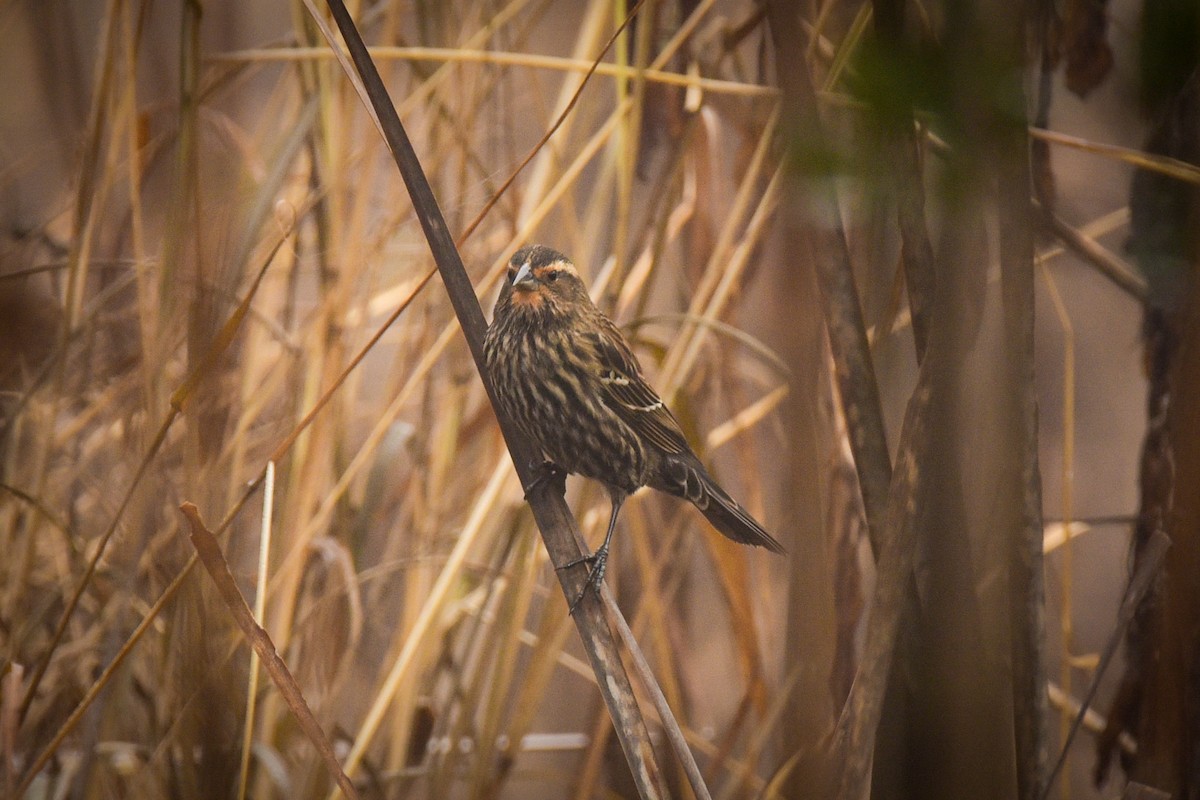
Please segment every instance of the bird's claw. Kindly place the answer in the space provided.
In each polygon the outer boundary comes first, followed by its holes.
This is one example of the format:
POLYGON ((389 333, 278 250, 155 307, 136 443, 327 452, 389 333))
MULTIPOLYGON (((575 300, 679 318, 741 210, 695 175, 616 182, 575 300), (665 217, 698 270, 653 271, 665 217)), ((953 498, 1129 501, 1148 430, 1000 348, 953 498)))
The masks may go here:
POLYGON ((565 484, 567 472, 562 468, 550 460, 545 460, 531 465, 534 476, 528 485, 524 487, 524 499, 528 502, 531 495, 540 485, 548 481, 552 482, 557 488, 560 495, 565 495, 565 484))
POLYGON ((560 571, 582 564, 588 564, 590 568, 588 576, 582 588, 579 593, 569 606, 569 614, 573 616, 578 606, 590 589, 599 594, 607 564, 608 552, 608 546, 601 546, 595 553, 577 558, 557 568, 560 571))

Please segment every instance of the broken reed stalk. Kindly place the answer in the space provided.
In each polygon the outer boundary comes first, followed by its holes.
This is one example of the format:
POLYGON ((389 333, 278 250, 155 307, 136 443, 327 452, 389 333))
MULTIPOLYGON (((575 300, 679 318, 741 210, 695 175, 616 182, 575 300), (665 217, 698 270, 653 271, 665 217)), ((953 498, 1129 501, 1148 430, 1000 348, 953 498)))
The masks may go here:
POLYGON ((302 730, 316 748, 322 760, 346 797, 355 799, 359 796, 349 778, 341 768, 332 746, 304 698, 301 689, 264 629, 256 622, 249 606, 237 587, 214 534, 206 528, 195 505, 186 501, 180 507, 191 528, 190 538, 202 564, 209 573, 223 601, 243 634, 261 660, 264 667, 280 691, 302 730))

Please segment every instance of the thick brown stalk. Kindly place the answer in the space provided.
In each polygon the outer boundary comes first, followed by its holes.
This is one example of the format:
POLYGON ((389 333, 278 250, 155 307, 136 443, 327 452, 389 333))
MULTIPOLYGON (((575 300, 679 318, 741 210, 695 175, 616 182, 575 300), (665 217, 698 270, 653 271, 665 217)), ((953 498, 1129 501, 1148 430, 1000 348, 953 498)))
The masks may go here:
MULTIPOLYGON (((809 257, 813 260, 822 296, 838 391, 865 508, 873 553, 877 560, 884 544, 881 538, 892 472, 878 387, 836 192, 827 176, 819 175, 803 183, 809 199, 808 216, 809 257)), ((817 97, 799 43, 803 40, 794 4, 780 1, 769 3, 768 16, 776 58, 783 105, 781 128, 786 138, 794 179, 802 179, 803 164, 796 164, 806 151, 822 152, 826 149, 817 97)))

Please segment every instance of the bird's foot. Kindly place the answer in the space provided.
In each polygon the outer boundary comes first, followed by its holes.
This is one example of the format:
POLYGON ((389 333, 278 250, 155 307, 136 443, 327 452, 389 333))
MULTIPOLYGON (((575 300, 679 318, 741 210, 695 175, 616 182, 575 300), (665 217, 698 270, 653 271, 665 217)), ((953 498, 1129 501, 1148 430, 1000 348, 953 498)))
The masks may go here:
POLYGON ((588 576, 582 588, 570 605, 569 612, 572 617, 579 604, 590 590, 594 590, 599 595, 607 564, 608 554, 608 546, 607 542, 593 553, 573 560, 557 568, 557 570, 564 570, 582 564, 588 564, 590 568, 588 576))
POLYGON ((534 491, 543 483, 550 482, 553 487, 557 488, 559 495, 565 495, 565 490, 567 471, 548 459, 530 466, 535 475, 528 485, 524 487, 524 497, 527 502, 534 491))

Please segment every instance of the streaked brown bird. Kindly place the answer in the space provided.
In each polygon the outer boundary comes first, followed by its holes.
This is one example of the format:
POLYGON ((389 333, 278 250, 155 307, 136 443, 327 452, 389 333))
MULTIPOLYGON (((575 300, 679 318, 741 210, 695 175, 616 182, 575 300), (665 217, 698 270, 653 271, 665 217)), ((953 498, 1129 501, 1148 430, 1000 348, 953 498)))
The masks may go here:
POLYGON ((776 553, 785 553, 780 543, 718 485, 689 446, 676 419, 645 380, 637 360, 617 326, 594 305, 573 263, 561 253, 540 244, 523 247, 512 256, 485 340, 486 363, 500 406, 549 459, 537 481, 560 471, 582 475, 604 483, 611 500, 611 515, 603 543, 594 553, 563 566, 590 565, 589 581, 571 606, 572 612, 589 587, 599 590, 619 510, 629 494, 646 485, 692 502, 718 531, 734 541, 764 547, 776 553))

